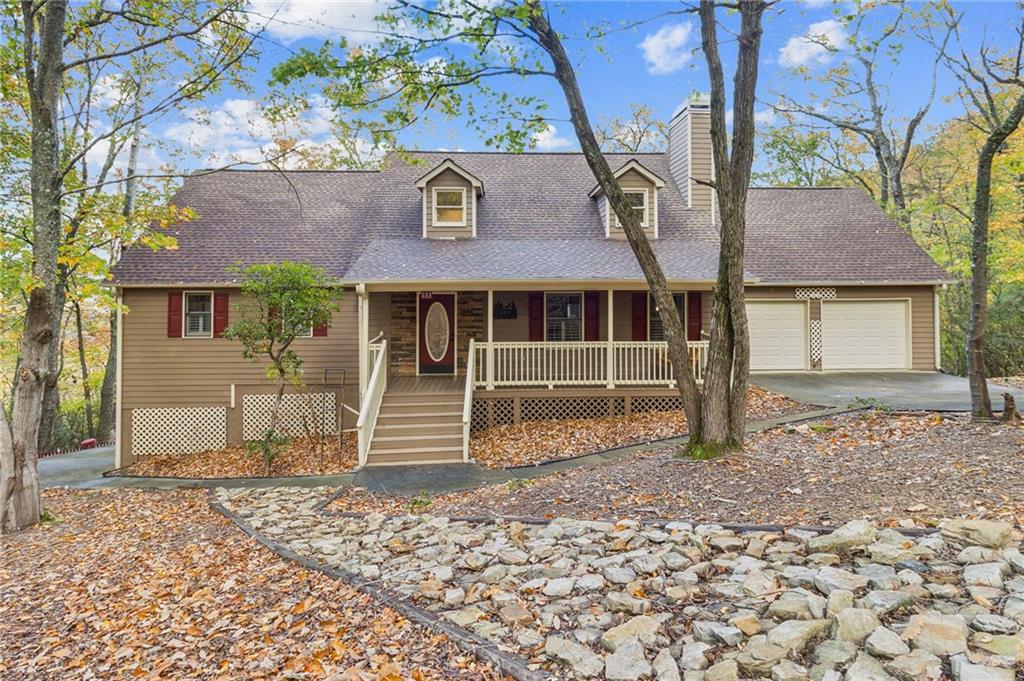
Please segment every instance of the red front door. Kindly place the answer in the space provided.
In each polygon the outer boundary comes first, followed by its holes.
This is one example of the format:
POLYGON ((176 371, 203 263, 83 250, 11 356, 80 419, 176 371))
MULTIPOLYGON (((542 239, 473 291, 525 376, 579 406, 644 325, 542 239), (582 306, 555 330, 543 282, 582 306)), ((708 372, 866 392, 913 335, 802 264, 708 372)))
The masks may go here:
POLYGON ((455 374, 455 342, 456 336, 455 293, 419 293, 418 336, 419 373, 424 374, 455 374))

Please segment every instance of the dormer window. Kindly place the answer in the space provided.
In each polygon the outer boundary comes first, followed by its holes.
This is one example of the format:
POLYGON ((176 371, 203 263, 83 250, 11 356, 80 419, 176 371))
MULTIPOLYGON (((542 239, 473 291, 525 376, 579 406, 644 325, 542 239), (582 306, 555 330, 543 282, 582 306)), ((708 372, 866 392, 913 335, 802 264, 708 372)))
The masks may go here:
MULTIPOLYGON (((645 189, 624 189, 624 193, 638 219, 641 226, 645 228, 648 226, 648 191, 645 189)), ((615 220, 616 228, 622 229, 621 223, 616 215, 615 220)))
POLYGON ((465 227, 467 223, 466 218, 466 188, 433 187, 433 205, 434 209, 433 224, 437 227, 465 227))

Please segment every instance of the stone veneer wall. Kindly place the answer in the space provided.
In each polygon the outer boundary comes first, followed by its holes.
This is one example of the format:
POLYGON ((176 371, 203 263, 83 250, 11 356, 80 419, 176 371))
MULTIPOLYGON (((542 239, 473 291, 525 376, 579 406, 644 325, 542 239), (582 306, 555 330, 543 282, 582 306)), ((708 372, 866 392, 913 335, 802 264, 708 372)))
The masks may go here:
POLYGON ((486 340, 486 320, 485 316, 486 292, 460 292, 458 296, 457 309, 457 336, 456 341, 457 363, 457 372, 464 375, 468 358, 468 345, 471 338, 481 341, 486 340))
POLYGON ((412 376, 416 374, 417 294, 413 292, 391 293, 390 323, 391 329, 389 341, 390 367, 393 375, 412 376))
MULTIPOLYGON (((416 356, 417 314, 416 309, 418 294, 414 292, 391 293, 390 363, 393 375, 412 376, 416 375, 416 356)), ((456 360, 458 374, 464 374, 468 357, 468 349, 469 339, 485 340, 486 329, 485 310, 486 293, 482 292, 459 292, 457 296, 456 360)))

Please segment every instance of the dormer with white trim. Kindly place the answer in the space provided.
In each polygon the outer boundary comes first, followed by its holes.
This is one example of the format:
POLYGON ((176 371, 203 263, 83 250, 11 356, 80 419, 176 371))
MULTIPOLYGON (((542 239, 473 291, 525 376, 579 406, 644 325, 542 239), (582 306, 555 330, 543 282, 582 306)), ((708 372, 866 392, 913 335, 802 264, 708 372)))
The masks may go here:
MULTIPOLYGON (((626 196, 633 206, 649 238, 658 238, 658 205, 659 191, 666 185, 662 179, 635 159, 631 159, 613 173, 626 196)), ((611 209, 603 192, 598 185, 591 191, 590 198, 598 200, 598 208, 605 231, 606 238, 624 239, 625 235, 617 217, 611 209)))
POLYGON ((482 181, 450 159, 446 159, 417 180, 416 185, 422 192, 423 219, 422 238, 443 239, 471 238, 476 236, 477 216, 477 203, 484 193, 482 181))

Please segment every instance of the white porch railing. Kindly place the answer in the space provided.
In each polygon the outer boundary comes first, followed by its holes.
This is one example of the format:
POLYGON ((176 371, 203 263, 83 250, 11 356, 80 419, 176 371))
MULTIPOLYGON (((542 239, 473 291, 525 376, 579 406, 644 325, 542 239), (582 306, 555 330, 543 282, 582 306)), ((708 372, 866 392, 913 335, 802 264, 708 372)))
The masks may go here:
MULTIPOLYGON (((467 379, 465 385, 462 425, 463 429, 463 459, 466 463, 469 459, 469 441, 472 417, 472 407, 473 401, 474 381, 467 379)), ((475 347, 475 340, 471 338, 469 342, 469 346, 466 369, 466 376, 470 377, 475 375, 476 356, 475 347)))
POLYGON ((369 356, 368 361, 370 367, 374 367, 378 356, 384 349, 386 341, 382 339, 381 341, 371 342, 367 345, 369 356))
MULTIPOLYGON (((475 342, 473 375, 475 385, 480 387, 537 386, 545 387, 570 386, 660 385, 674 387, 676 382, 668 354, 667 343, 652 341, 594 341, 590 342, 475 342), (488 366, 488 358, 493 358, 493 366, 488 366)), ((708 341, 689 341, 691 370, 698 383, 703 382, 708 346, 708 341)))
POLYGON ((383 340, 378 344, 379 348, 375 351, 371 345, 371 357, 373 361, 373 369, 364 394, 356 426, 358 435, 358 463, 361 468, 366 464, 369 451, 382 400, 387 387, 388 372, 387 341, 383 340))

